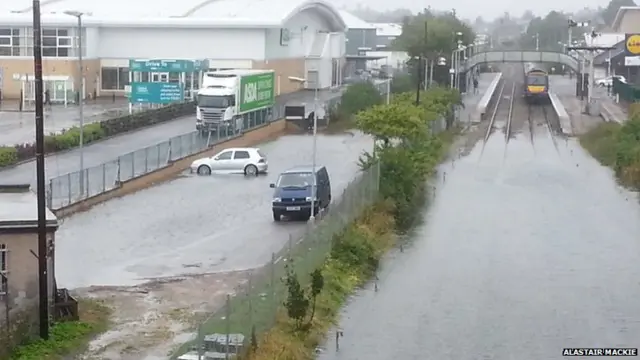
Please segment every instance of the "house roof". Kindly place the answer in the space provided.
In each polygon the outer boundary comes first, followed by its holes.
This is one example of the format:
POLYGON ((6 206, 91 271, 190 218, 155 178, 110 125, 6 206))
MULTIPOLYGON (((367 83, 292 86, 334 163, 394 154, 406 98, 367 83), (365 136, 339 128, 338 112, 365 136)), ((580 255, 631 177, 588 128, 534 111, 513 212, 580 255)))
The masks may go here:
POLYGON ((345 10, 339 10, 340 15, 343 19, 347 25, 348 29, 376 29, 375 26, 365 21, 345 10))
POLYGON ((640 6, 621 6, 618 11, 611 25, 611 27, 614 31, 618 31, 624 16, 630 12, 636 11, 640 11, 640 6))
MULTIPOLYGON (((83 13, 82 21, 86 26, 115 27, 141 27, 145 26, 192 27, 254 27, 258 28, 281 27, 291 18, 301 12, 309 10, 319 12, 331 25, 334 31, 344 31, 346 25, 336 8, 323 0, 280 0, 276 2, 265 0, 182 0, 178 1, 162 0, 119 0, 99 1, 71 0, 43 0, 41 4, 42 22, 51 25, 75 25, 78 19, 64 14, 65 11, 75 11, 83 13)), ((11 1, 0 1, 0 23, 7 25, 22 25, 31 22, 31 0, 13 0, 11 1)))
MULTIPOLYGON (((37 210, 37 197, 30 189, 30 185, 20 185, 8 184, 6 185, 0 185, 0 230, 32 229, 36 230, 38 217, 37 210)), ((48 228, 58 228, 58 223, 56 216, 48 209, 46 209, 46 220, 48 228)))

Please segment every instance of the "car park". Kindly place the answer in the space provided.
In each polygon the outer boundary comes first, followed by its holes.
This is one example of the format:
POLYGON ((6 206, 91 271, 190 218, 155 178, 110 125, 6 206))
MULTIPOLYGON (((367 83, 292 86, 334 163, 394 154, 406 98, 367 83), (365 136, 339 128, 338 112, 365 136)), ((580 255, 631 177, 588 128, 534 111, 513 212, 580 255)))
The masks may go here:
POLYGON ((290 218, 294 216, 309 218, 311 214, 312 204, 314 209, 313 214, 317 214, 322 209, 327 209, 331 201, 331 185, 327 169, 323 166, 316 166, 315 169, 311 166, 299 166, 290 169, 280 174, 276 183, 269 184, 274 190, 272 204, 272 208, 273 218, 276 222, 280 221, 282 216, 290 218), (314 178, 316 183, 315 190, 313 186, 314 178))
POLYGON ((259 148, 230 148, 221 151, 213 156, 199 159, 193 162, 190 167, 190 171, 199 175, 209 175, 215 172, 222 173, 242 173, 249 176, 256 176, 262 173, 266 173, 268 169, 268 163, 266 155, 261 152, 259 148))

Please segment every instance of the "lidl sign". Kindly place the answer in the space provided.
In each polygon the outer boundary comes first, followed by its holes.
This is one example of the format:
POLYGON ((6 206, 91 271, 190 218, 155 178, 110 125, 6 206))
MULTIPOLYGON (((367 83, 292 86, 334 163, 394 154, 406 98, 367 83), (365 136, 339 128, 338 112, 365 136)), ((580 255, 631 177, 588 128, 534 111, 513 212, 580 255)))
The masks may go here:
POLYGON ((640 55, 640 34, 635 33, 637 34, 625 34, 625 52, 627 56, 636 56, 640 55))

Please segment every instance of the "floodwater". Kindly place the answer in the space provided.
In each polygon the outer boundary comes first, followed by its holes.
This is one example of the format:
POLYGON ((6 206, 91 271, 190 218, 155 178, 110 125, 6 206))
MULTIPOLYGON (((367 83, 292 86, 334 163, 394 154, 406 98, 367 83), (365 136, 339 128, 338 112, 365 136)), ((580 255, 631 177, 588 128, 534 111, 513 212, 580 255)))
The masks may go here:
MULTIPOLYGON (((274 222, 271 211, 272 190, 269 186, 281 172, 294 166, 312 163, 312 137, 308 135, 282 137, 271 143, 262 144, 260 148, 269 158, 269 174, 265 176, 245 177, 241 175, 185 176, 118 199, 114 199, 66 219, 56 235, 57 283, 70 289, 95 285, 135 285, 152 279, 182 275, 245 270, 261 266, 269 261, 272 253, 280 250, 287 244, 290 236, 299 236, 305 229, 305 222, 274 222)), ((317 164, 326 166, 330 176, 334 197, 338 197, 359 171, 357 161, 362 152, 372 148, 373 142, 370 137, 358 133, 332 136, 317 135, 317 164)))
POLYGON ((529 132, 521 128, 506 147, 503 131, 494 131, 483 152, 479 143, 469 155, 442 166, 439 173, 439 183, 430 208, 424 212, 424 220, 403 248, 390 255, 380 272, 376 292, 371 285, 359 292, 344 310, 340 325, 344 335, 340 340, 340 350, 336 352, 334 332, 330 336, 320 360, 344 360, 433 359, 442 360, 507 359, 522 360, 561 359, 561 349, 569 347, 640 347, 640 209, 635 195, 619 187, 612 178, 610 171, 598 164, 573 140, 553 139, 544 125, 535 127, 533 144, 529 132))

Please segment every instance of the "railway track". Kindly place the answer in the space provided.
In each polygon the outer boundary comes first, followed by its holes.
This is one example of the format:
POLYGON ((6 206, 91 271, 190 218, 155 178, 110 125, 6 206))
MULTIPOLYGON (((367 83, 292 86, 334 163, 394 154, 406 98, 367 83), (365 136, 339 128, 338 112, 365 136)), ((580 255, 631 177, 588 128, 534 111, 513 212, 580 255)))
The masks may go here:
POLYGON ((505 142, 508 143, 511 133, 514 103, 516 96, 515 92, 516 88, 516 83, 512 81, 505 81, 501 86, 496 103, 490 118, 489 123, 484 139, 484 143, 485 145, 494 130, 500 128, 504 129, 505 142))
POLYGON ((528 105, 528 118, 530 133, 530 139, 533 145, 534 131, 535 126, 536 128, 536 122, 539 121, 545 126, 549 133, 549 135, 556 150, 559 154, 558 144, 557 143, 556 136, 558 133, 557 129, 554 128, 550 115, 553 111, 551 105, 545 104, 538 105, 528 105))

